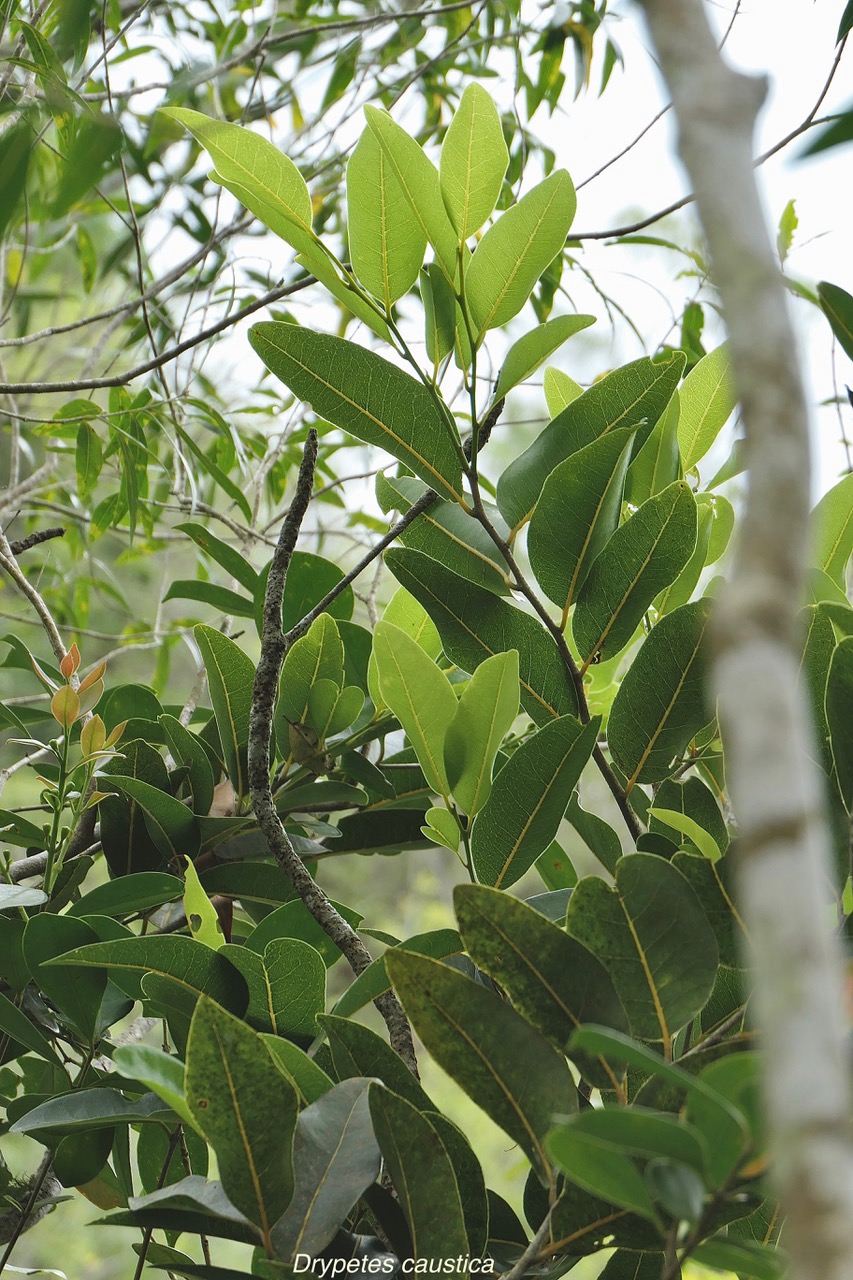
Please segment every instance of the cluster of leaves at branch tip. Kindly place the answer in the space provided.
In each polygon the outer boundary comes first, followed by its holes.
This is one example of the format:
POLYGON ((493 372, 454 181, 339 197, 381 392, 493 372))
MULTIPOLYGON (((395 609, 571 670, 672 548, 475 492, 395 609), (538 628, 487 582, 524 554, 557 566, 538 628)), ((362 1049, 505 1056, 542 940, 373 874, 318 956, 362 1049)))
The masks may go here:
MULTIPOLYGON (((105 1221, 144 1232, 143 1257, 174 1276, 234 1276, 179 1249, 184 1234, 244 1244, 254 1276, 288 1275, 299 1254, 341 1261, 370 1241, 396 1267, 459 1255, 511 1269, 547 1227, 524 1274, 559 1274, 585 1255, 613 1249, 604 1277, 658 1276, 671 1245, 710 1267, 770 1280, 785 1271, 755 1096, 759 1054, 743 1016, 750 942, 732 896, 725 758, 707 688, 705 640, 718 563, 735 525, 735 508, 721 490, 742 468, 738 451, 712 476, 706 470, 735 406, 726 345, 704 352, 697 317, 683 346, 609 370, 586 389, 555 364, 543 371, 549 421, 490 483, 479 470, 482 423, 596 317, 550 314, 577 205, 570 175, 557 169, 514 200, 508 179, 516 141, 484 86, 472 83, 458 101, 437 163, 392 115, 371 105, 346 169, 348 266, 338 258, 298 165, 258 132, 175 105, 161 114, 190 133, 215 165, 210 177, 294 252, 317 292, 359 322, 358 342, 277 318, 249 329, 252 351, 313 419, 328 451, 357 442, 390 462, 376 480, 379 507, 403 517, 384 562, 398 585, 370 629, 339 566, 299 547, 289 563, 281 617, 287 643, 272 718, 270 787, 286 838, 313 877, 331 855, 447 857, 458 871, 453 924, 404 938, 366 926, 378 955, 351 980, 336 972, 330 1010, 326 974, 342 958, 309 893, 299 893, 272 857, 253 810, 249 774, 256 639, 198 621, 190 637, 205 671, 205 705, 186 717, 143 684, 109 685, 104 661, 83 675, 76 644, 53 666, 12 637, 7 665, 34 672, 48 692, 53 740, 15 739, 43 755, 39 810, 2 811, 5 842, 36 856, 42 886, 0 884, 0 1074, 9 1127, 46 1147, 58 1182, 111 1211, 105 1221), (527 1173, 522 1219, 494 1188, 471 1143, 379 1033, 355 1016, 395 992, 422 1047, 514 1143, 527 1173), (524 315, 524 330, 507 348, 493 390, 481 394, 490 334, 524 315), (159 1020, 157 1043, 118 1043, 122 1022, 134 1009, 159 1020), (464 418, 450 392, 458 380, 469 394, 464 418), (95 806, 99 831, 78 843, 95 806), (614 803, 596 803, 596 773, 614 803)), ((803 681, 813 710, 828 800, 839 835, 837 899, 849 918, 848 839, 853 799, 853 614, 845 591, 853 540, 853 476, 822 497, 814 513, 812 597, 804 608, 803 681)), ((165 600, 228 614, 261 633, 268 572, 196 518, 175 526, 212 572, 171 582, 165 600)), ((145 398, 116 393, 110 408, 123 425, 124 487, 91 517, 95 530, 144 519, 145 398)), ((79 497, 93 493, 104 464, 93 401, 72 401, 79 497)), ((248 522, 253 514, 242 488, 176 419, 174 438, 248 522)), ((542 42, 542 75, 525 86, 530 102, 556 100, 561 29, 542 42)), ((853 333, 853 302, 837 286, 821 285, 820 302, 845 351, 853 333)), ((333 903, 348 938, 365 923, 359 906, 333 903)), ((75 200, 73 174, 65 173, 56 208, 75 200)), ((29 720, 9 705, 5 720, 26 735, 29 720)))

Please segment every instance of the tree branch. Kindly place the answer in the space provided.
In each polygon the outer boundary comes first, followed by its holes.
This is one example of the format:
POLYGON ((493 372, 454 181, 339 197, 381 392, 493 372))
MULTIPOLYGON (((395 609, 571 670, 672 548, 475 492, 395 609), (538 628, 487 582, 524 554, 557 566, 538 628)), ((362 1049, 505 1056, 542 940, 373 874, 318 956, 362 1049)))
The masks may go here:
MULTIPOLYGON (((317 433, 313 428, 309 434, 300 468, 296 492, 284 522, 270 568, 264 605, 261 651, 253 688, 249 730, 248 767, 251 804, 258 824, 276 861, 313 917, 341 951, 357 977, 372 961, 371 955, 355 931, 334 907, 310 874, 295 850, 276 810, 270 782, 270 735, 281 667, 290 642, 281 630, 281 611, 287 572, 311 495, 317 452, 317 433)), ((374 1001, 386 1023, 392 1046, 414 1075, 418 1074, 411 1029, 395 994, 388 992, 374 1001)))
POLYGON ((764 83, 732 71, 719 56, 700 0, 646 0, 647 21, 677 113, 680 152, 693 184, 729 332, 735 381, 742 405, 749 466, 749 494, 733 571, 721 593, 713 617, 713 673, 740 836, 737 867, 740 905, 752 943, 756 1018, 765 1048, 765 1101, 775 1159, 773 1169, 785 1218, 792 1277, 847 1280, 853 1273, 853 1144, 850 1137, 850 1087, 842 957, 826 923, 825 885, 832 882, 830 844, 805 695, 798 674, 802 645, 797 616, 807 581, 809 470, 807 414, 786 298, 755 181, 752 148, 753 125, 764 96, 764 83))

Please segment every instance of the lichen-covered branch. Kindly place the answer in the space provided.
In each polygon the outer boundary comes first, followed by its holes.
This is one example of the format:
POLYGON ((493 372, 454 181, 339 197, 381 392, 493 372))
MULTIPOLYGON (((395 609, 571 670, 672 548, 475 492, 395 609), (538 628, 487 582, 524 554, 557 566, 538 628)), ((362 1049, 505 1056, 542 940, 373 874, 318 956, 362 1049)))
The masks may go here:
MULTIPOLYGON (((265 596, 260 655, 253 688, 248 747, 249 788, 253 811, 274 857, 310 913, 346 958, 356 976, 372 962, 372 957, 356 932, 329 901, 296 852, 276 810, 270 782, 270 734, 279 678, 289 641, 282 632, 281 613, 287 572, 311 495, 317 452, 317 432, 310 430, 299 472, 296 491, 283 525, 270 568, 265 596)), ((396 996, 389 991, 375 1002, 386 1023, 392 1047, 417 1077, 417 1067, 411 1029, 396 996)))
POLYGON ((806 582, 808 542, 809 458, 806 408, 785 292, 767 228, 753 169, 753 126, 766 89, 762 81, 733 72, 719 57, 701 0, 645 0, 648 23, 677 115, 680 151, 692 182, 729 333, 734 377, 743 412, 749 467, 749 490, 734 567, 715 609, 713 675, 726 751, 727 770, 740 836, 737 856, 739 901, 753 947, 754 998, 750 1007, 760 1029, 765 1055, 765 1099, 772 1139, 774 1176, 787 1222, 785 1237, 795 1279, 847 1280, 853 1273, 853 1146, 850 1135, 850 1090, 840 952, 827 926, 825 887, 830 878, 830 850, 820 773, 812 762, 812 730, 798 673, 802 642, 797 617, 806 582))

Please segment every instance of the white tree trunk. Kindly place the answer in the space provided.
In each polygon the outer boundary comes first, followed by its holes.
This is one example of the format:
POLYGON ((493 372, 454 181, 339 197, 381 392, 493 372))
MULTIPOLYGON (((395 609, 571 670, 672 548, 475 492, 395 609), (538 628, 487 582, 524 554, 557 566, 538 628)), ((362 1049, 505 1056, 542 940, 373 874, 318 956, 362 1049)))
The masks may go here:
POLYGON ((740 908, 752 941, 753 1014, 765 1051, 764 1095, 772 1142, 773 1174, 787 1222, 785 1238, 796 1280, 851 1280, 853 1276, 853 1154, 841 953, 831 932, 826 887, 832 876, 829 838, 806 698, 797 680, 802 640, 796 618, 805 592, 808 544, 809 462, 807 414, 785 293, 756 185, 752 144, 754 122, 765 93, 764 82, 733 72, 720 58, 701 0, 644 0, 647 20, 677 116, 680 154, 692 182, 728 329, 735 381, 743 413, 749 468, 749 491, 732 574, 715 608, 713 678, 725 744, 728 777, 740 834, 736 850, 740 908))

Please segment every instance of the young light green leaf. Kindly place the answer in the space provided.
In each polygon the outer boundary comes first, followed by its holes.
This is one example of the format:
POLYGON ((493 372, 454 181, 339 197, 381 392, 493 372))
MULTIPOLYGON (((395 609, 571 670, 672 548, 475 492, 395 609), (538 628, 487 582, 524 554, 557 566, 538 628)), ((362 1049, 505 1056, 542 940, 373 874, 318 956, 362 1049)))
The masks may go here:
POLYGON ((374 652, 376 659, 380 690, 383 700, 400 722, 411 742, 430 787, 439 795, 448 796, 449 786, 444 761, 444 743, 447 729, 457 710, 457 699, 447 678, 416 641, 391 623, 382 621, 377 624, 374 634, 374 652))
MULTIPOLYGON (((420 645, 431 659, 437 659, 441 652, 442 642, 434 623, 420 602, 403 587, 398 587, 382 614, 382 619, 402 629, 420 645)), ((368 691, 376 709, 381 710, 384 705, 380 690, 375 655, 371 649, 367 677, 368 691)))
POLYGON ((677 811, 662 807, 654 806, 648 809, 648 816, 657 818, 687 837, 692 841, 704 856, 712 862, 716 862, 721 856, 721 852, 713 836, 708 832, 694 819, 682 811, 677 811))
POLYGON ((689 470, 707 453, 735 406, 735 392, 730 370, 730 358, 727 344, 723 344, 700 359, 687 376, 679 392, 680 408, 677 432, 681 458, 685 470, 689 470))
POLYGON ((273 373, 321 416, 365 442, 383 448, 406 465, 441 495, 454 499, 461 495, 461 466, 458 442, 451 438, 451 429, 428 389, 404 371, 374 353, 345 340, 273 320, 254 325, 249 332, 250 344, 273 373))
POLYGON ((572 625, 573 634, 584 669, 598 653, 602 661, 615 657, 631 640, 646 611, 659 592, 675 580, 690 558, 695 544, 697 524, 696 503, 687 484, 680 480, 646 502, 616 531, 592 565, 579 593, 572 625))
POLYGON ((509 161, 509 157, 498 112, 492 98, 482 86, 471 82, 465 90, 445 136, 440 157, 440 188, 445 207, 461 243, 477 232, 495 208, 509 161))
POLYGON ((387 323, 380 313, 374 302, 358 289, 348 272, 344 271, 327 255, 323 246, 318 241, 297 256, 297 263, 316 278, 341 305, 345 315, 349 312, 364 323, 367 327, 385 342, 391 343, 391 334, 387 323))
POLYGON ((564 1058, 519 1014, 497 995, 437 961, 395 949, 386 954, 386 968, 416 1031, 433 1058, 498 1125, 525 1151, 543 1183, 550 1177, 550 1162, 543 1145, 555 1114, 571 1114, 577 1110, 577 1092, 564 1058))
POLYGON ((142 1044, 130 1044, 116 1047, 112 1052, 112 1057, 121 1074, 128 1079, 140 1081, 160 1097, 182 1120, 190 1125, 200 1136, 204 1136, 193 1112, 187 1105, 185 1090, 185 1065, 178 1057, 166 1053, 152 1045, 142 1044))
POLYGON ((293 1191, 293 1145, 297 1114, 297 1094, 274 1065, 264 1042, 253 1030, 208 999, 200 998, 193 1017, 187 1045, 186 1084, 187 1103, 216 1154, 222 1186, 233 1204, 260 1228, 267 1248, 271 1250, 271 1231, 290 1201, 293 1191))
POLYGON ((693 736, 714 717, 706 689, 703 639, 711 604, 706 598, 678 608, 661 620, 648 635, 621 685, 612 705, 607 728, 608 744, 616 762, 626 776, 628 791, 638 782, 660 781, 669 775, 674 762, 684 750, 693 736))
POLYGON ((538 725, 563 715, 578 713, 577 695, 564 665, 549 635, 535 618, 467 581, 419 551, 401 548, 386 552, 386 562, 396 577, 427 609, 437 626, 448 657, 464 670, 473 673, 482 661, 494 654, 514 649, 518 650, 522 705, 538 725))
POLYGON ((217 951, 224 943, 225 939, 221 923, 216 910, 200 882, 192 860, 186 856, 184 904, 187 920, 193 939, 217 951))
POLYGON ((436 371, 443 360, 453 351, 456 334, 456 304, 452 287, 437 263, 431 263, 421 272, 421 294, 424 308, 425 339, 428 358, 436 371))
POLYGON ((231 640, 216 629, 198 624, 193 632, 205 665, 210 695, 228 774, 239 800, 248 793, 248 745, 249 717, 255 672, 254 665, 245 653, 231 640))
POLYGON ((846 476, 828 491, 819 501, 811 515, 814 562, 839 586, 844 588, 847 564, 853 551, 853 473, 846 476))
POLYGON ((281 750, 288 738, 286 721, 305 724, 312 687, 320 681, 329 681, 337 691, 344 685, 344 649, 336 622, 329 614, 322 613, 312 624, 308 631, 291 646, 283 664, 278 702, 276 707, 274 725, 281 750))
POLYGON ((466 274, 465 286, 468 303, 479 343, 488 330, 503 325, 521 310, 543 272, 563 247, 576 210, 576 196, 572 182, 566 170, 557 170, 501 215, 485 234, 475 250, 466 274))
POLYGON ((519 664, 516 650, 492 656, 482 663, 465 686, 445 738, 444 755, 448 781, 456 802, 468 817, 476 815, 488 799, 492 783, 492 770, 501 742, 518 714, 519 698, 519 664))
POLYGON ((714 987, 719 961, 717 942, 699 900, 689 882, 664 857, 639 853, 619 860, 613 889, 597 876, 584 877, 572 893, 567 918, 567 931, 596 955, 609 972, 629 1020, 633 1035, 670 1044, 673 1035, 703 1008, 714 987))
POLYGON ((667 407, 629 467, 625 488, 625 500, 637 507, 659 493, 681 477, 682 472, 678 441, 678 423, 680 411, 680 392, 675 391, 667 407))
POLYGON ((214 120, 187 108, 161 108, 163 114, 183 125, 209 153, 215 165, 212 177, 228 189, 272 231, 301 252, 313 243, 311 197, 304 180, 295 165, 271 142, 243 126, 214 120))
POLYGON ((368 127, 378 140, 403 193, 430 244, 447 279, 452 283, 457 275, 457 238, 443 201, 438 173, 417 142, 385 112, 371 106, 365 106, 365 116, 368 127))
POLYGON ((390 314, 391 305, 409 290, 417 278, 423 261, 427 240, 423 227, 402 190, 385 153, 371 129, 365 129, 347 164, 347 200, 350 258, 354 274, 390 314))
POLYGON ((600 722, 598 717, 583 725, 572 716, 565 716, 543 726, 516 750, 495 778, 489 798, 473 823, 471 838, 472 860, 480 882, 498 888, 507 887, 519 879, 554 839, 572 792, 594 747, 600 722))
POLYGON ((440 807, 432 807, 425 812, 425 825, 421 827, 421 832, 436 844, 448 848, 454 853, 458 851, 461 835, 459 825, 455 817, 448 809, 440 807))
POLYGON ((537 581, 549 598, 562 609, 564 624, 591 567, 616 529, 620 514, 623 488, 633 443, 633 432, 629 427, 613 431, 574 453, 556 468, 546 481, 532 516, 528 536, 528 555, 537 581))
POLYGON ((573 400, 583 393, 581 385, 561 370, 549 366, 544 372, 543 379, 543 389, 549 414, 552 419, 557 417, 573 400))
MULTIPOLYGON (((500 400, 514 387, 526 380, 539 366, 571 337, 595 322, 595 317, 590 315, 567 315, 551 319, 517 340, 509 349, 502 365, 494 394, 494 401, 500 400)), ((553 417, 558 410, 553 410, 549 401, 549 409, 553 417)), ((555 370, 546 370, 546 375, 560 372, 555 370)), ((559 407, 564 407, 571 400, 565 400, 559 407)))

